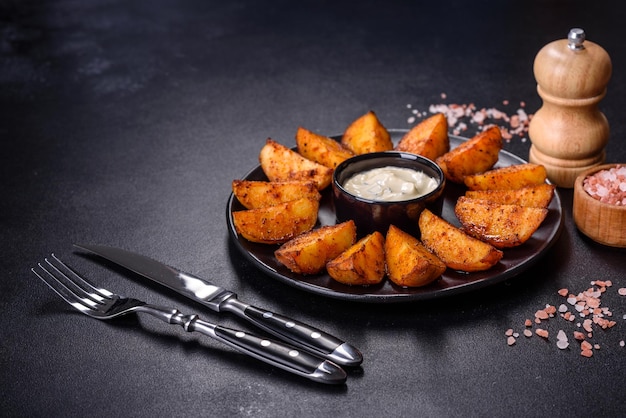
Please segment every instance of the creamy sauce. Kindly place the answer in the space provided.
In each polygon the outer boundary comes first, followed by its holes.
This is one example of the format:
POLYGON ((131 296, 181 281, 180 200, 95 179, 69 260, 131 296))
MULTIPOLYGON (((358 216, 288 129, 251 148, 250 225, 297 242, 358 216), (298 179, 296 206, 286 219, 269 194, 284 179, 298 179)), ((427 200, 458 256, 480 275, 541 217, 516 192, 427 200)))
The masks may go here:
POLYGON ((356 196, 371 200, 380 201, 401 201, 414 199, 420 197, 429 193, 437 188, 438 182, 433 178, 420 171, 407 168, 388 166, 365 171, 354 175, 345 182, 343 186, 348 192, 356 196))

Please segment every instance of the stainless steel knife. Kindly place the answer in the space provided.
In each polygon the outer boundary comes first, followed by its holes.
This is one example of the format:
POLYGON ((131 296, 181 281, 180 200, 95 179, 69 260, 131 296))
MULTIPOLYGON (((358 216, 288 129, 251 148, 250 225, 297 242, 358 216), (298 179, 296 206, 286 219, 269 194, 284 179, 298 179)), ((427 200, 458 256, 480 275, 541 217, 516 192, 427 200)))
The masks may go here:
POLYGON ((213 284, 201 278, 185 273, 145 256, 114 247, 86 244, 74 244, 74 246, 102 257, 169 288, 202 304, 217 312, 230 312, 271 333, 285 341, 313 353, 324 357, 342 366, 357 366, 363 362, 362 354, 353 346, 331 335, 313 327, 289 318, 245 303, 239 300, 236 294, 213 284))

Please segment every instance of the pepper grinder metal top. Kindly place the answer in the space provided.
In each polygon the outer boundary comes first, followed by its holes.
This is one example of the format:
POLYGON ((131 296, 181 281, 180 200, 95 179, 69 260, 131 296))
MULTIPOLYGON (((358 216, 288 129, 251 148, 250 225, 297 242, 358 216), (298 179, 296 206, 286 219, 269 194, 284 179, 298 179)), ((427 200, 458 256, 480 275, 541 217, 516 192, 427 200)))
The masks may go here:
POLYGON ((592 167, 602 164, 605 159, 605 148, 608 142, 610 132, 608 122, 604 114, 598 110, 598 104, 606 94, 606 87, 611 77, 612 67, 610 57, 602 47, 586 39, 585 31, 576 28, 569 31, 568 39, 554 41, 543 47, 536 56, 533 67, 539 96, 543 99, 543 105, 534 115, 529 126, 529 136, 532 143, 528 161, 546 166, 549 179, 559 187, 572 188, 578 174, 592 167))

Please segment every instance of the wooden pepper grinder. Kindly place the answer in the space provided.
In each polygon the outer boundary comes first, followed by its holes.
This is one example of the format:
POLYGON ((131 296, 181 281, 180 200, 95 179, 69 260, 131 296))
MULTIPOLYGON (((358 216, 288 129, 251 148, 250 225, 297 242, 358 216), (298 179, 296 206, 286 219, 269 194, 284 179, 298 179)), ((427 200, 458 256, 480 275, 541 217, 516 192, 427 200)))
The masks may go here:
POLYGON ((605 158, 605 149, 609 136, 609 124, 604 114, 598 110, 598 104, 606 94, 606 87, 611 76, 612 68, 610 57, 602 47, 590 41, 585 41, 585 31, 576 28, 569 31, 568 40, 557 40, 546 45, 537 54, 534 63, 534 73, 537 84, 537 91, 543 102, 542 107, 536 112, 529 125, 529 136, 532 144, 529 155, 529 162, 544 165, 551 181, 559 187, 572 188, 576 178, 581 172, 603 163, 605 158))

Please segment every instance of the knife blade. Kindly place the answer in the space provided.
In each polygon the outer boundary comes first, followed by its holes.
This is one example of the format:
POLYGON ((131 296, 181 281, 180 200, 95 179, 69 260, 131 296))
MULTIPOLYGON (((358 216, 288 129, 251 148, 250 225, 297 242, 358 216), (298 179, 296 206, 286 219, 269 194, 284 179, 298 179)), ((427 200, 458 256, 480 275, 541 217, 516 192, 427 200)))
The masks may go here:
POLYGON ((122 249, 108 246, 88 244, 73 244, 78 248, 89 252, 108 260, 194 300, 217 312, 229 312, 280 338, 285 341, 316 354, 324 357, 342 366, 359 366, 363 360, 362 355, 358 349, 334 336, 311 326, 279 314, 245 303, 238 299, 236 294, 199 277, 186 273, 155 260, 145 256, 122 249))

